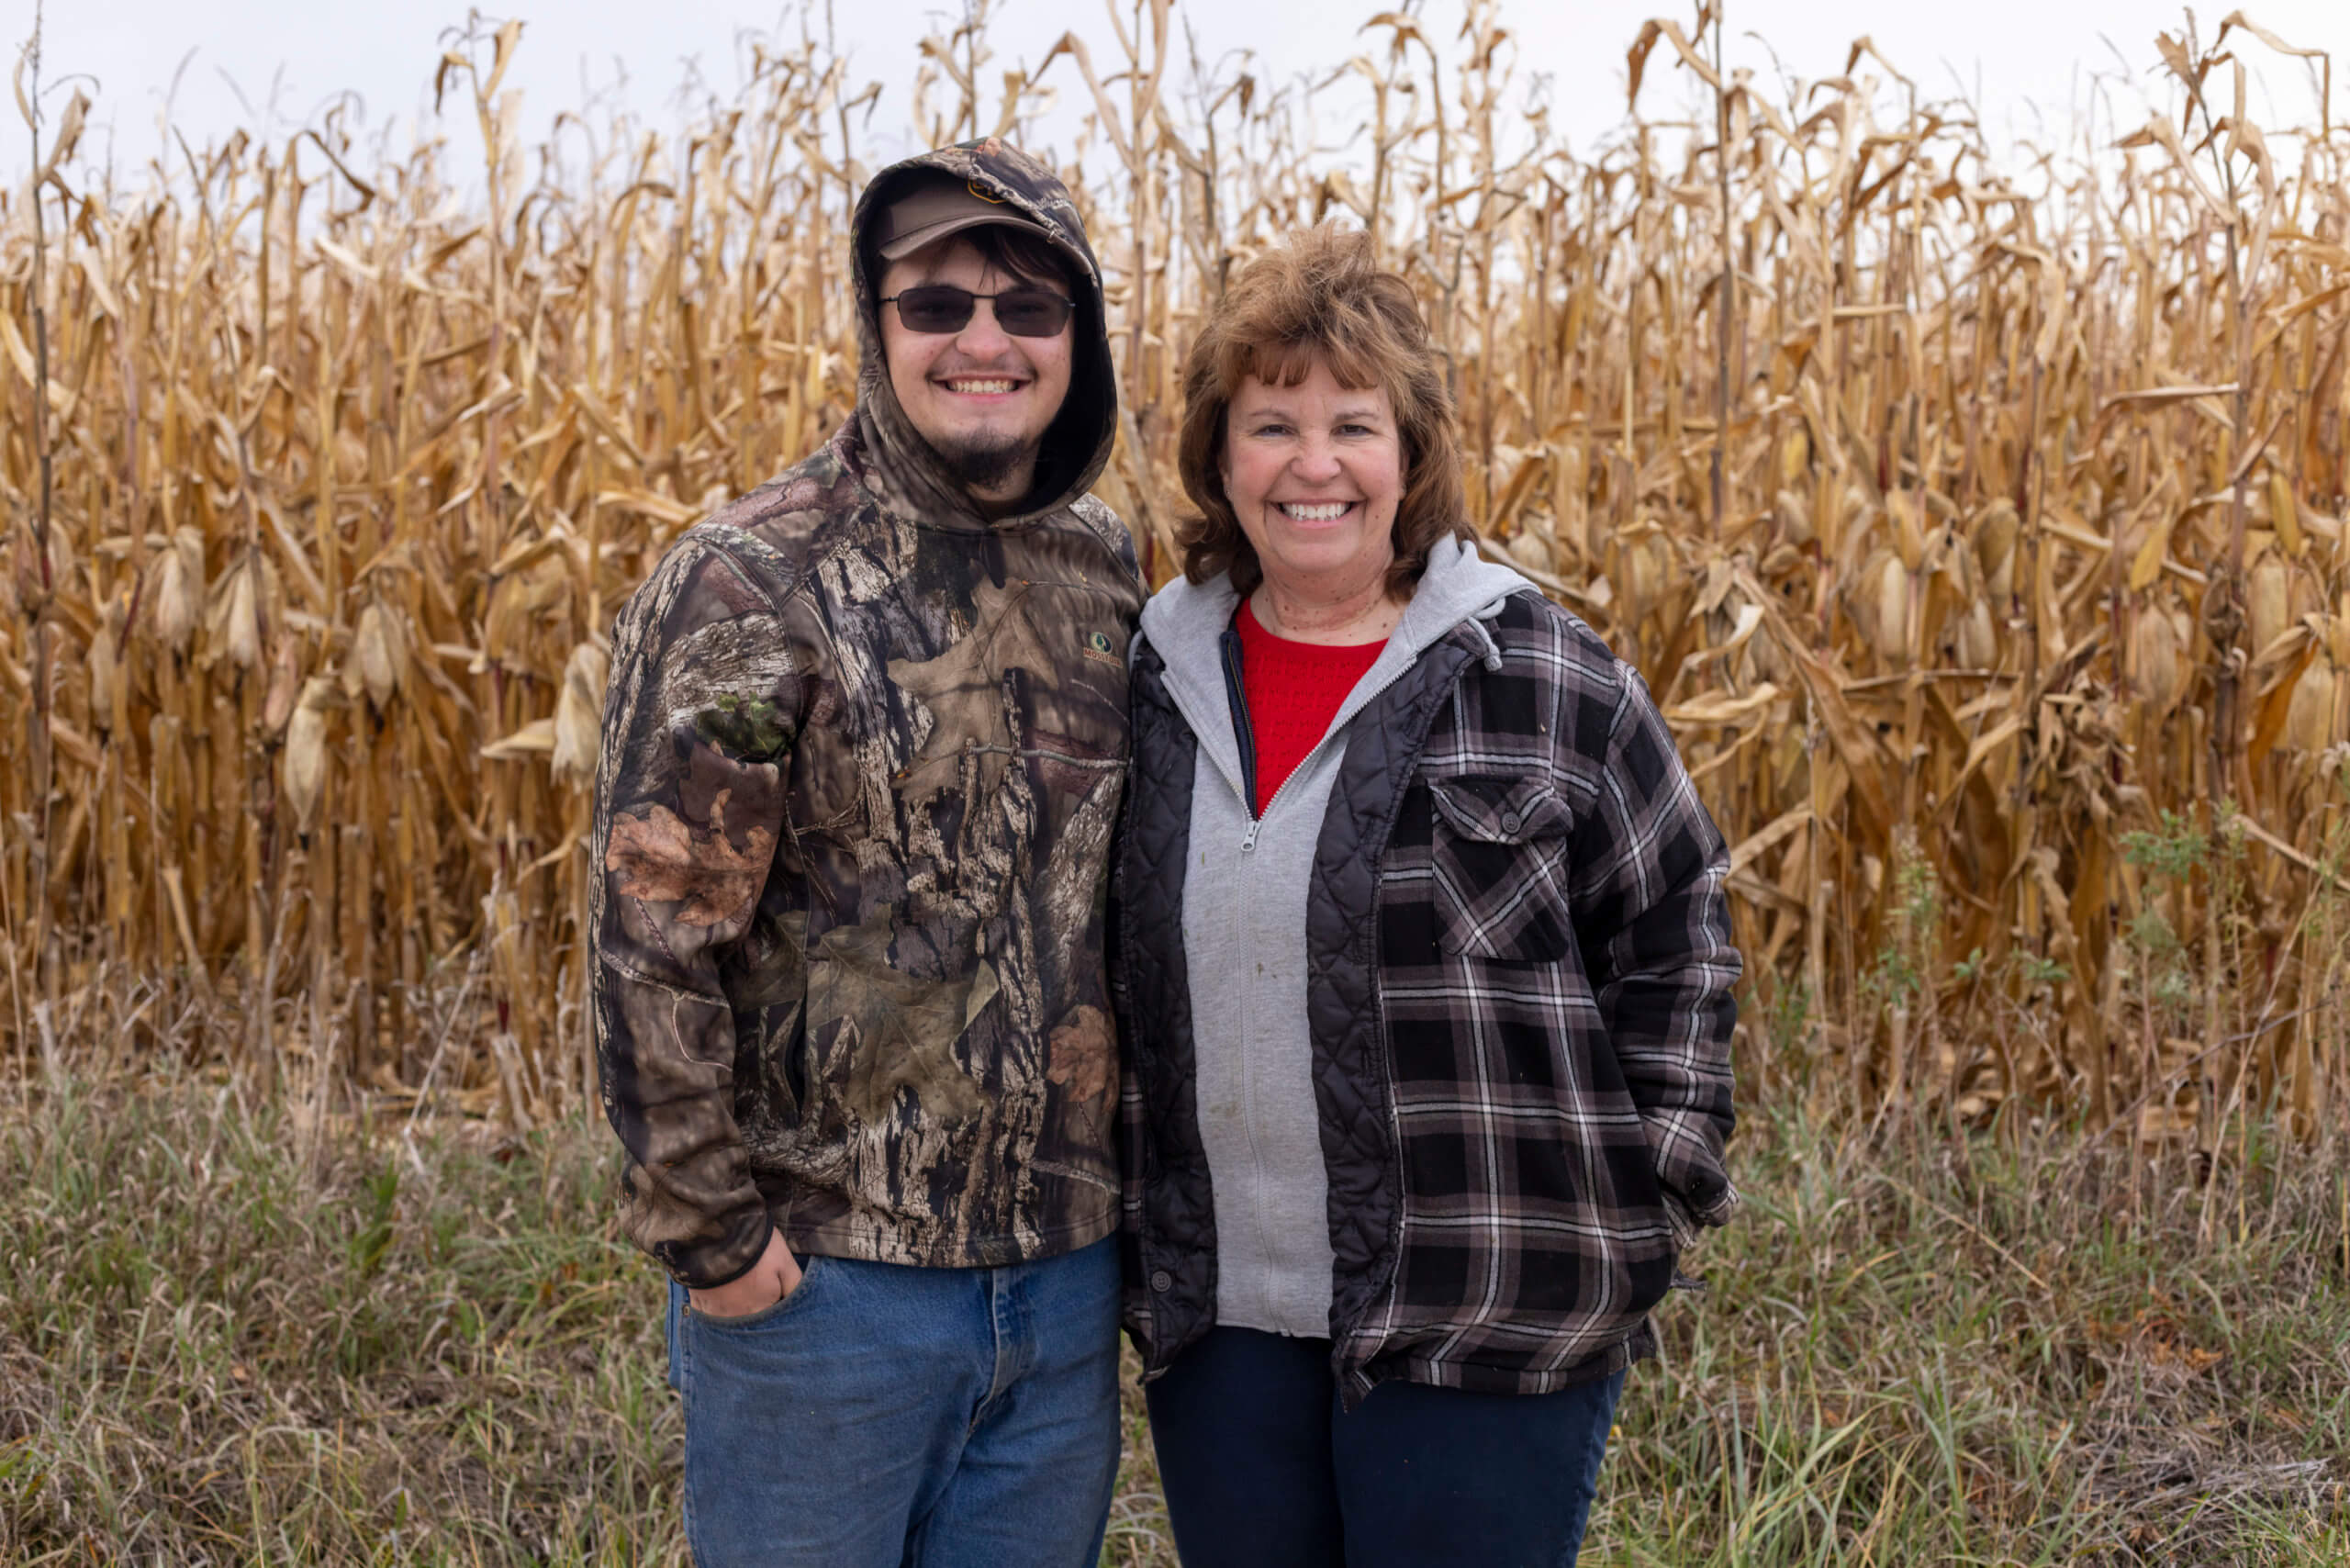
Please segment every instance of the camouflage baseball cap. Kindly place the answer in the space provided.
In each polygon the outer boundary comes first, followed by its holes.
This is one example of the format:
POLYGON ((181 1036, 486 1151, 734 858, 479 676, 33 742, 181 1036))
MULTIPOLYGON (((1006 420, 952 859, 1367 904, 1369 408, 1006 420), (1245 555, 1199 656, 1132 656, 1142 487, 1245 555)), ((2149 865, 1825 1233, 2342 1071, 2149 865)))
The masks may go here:
POLYGON ((1049 237, 1048 231, 1017 207, 982 190, 977 183, 947 177, 924 180, 890 203, 877 215, 876 234, 878 253, 886 261, 896 261, 935 241, 970 228, 990 223, 1015 226, 1049 237))

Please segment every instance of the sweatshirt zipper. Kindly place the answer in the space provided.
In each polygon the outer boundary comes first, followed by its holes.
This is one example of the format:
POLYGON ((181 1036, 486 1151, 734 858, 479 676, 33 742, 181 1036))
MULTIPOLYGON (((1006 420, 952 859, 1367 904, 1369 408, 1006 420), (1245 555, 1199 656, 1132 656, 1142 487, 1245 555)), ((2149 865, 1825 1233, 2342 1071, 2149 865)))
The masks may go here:
POLYGON ((1252 850, 1257 833, 1256 811, 1256 755, 1252 723, 1248 714, 1242 667, 1241 642, 1237 629, 1227 624, 1219 639, 1219 655, 1230 720, 1234 728, 1242 777, 1239 787, 1250 823, 1242 846, 1244 851, 1252 850))
MULTIPOLYGON (((1241 802, 1249 821, 1239 847, 1243 853, 1252 853, 1265 819, 1298 776, 1304 774, 1341 727, 1334 725, 1293 767, 1267 803, 1262 816, 1255 809, 1257 784, 1253 730, 1247 705, 1237 631, 1227 629, 1221 639, 1221 658, 1235 734, 1239 748, 1242 775, 1240 785, 1241 802)), ((1365 695, 1355 711, 1360 714, 1416 665, 1417 655, 1413 654, 1365 695)))

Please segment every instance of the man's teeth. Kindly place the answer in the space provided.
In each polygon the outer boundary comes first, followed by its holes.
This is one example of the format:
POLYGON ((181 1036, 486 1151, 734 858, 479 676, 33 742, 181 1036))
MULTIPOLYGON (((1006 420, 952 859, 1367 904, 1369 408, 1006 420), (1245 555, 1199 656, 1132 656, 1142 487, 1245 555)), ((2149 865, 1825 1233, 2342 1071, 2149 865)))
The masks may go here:
POLYGON ((1325 521, 1337 520, 1348 510, 1351 503, 1335 502, 1322 504, 1307 505, 1282 503, 1280 510, 1294 520, 1304 521, 1325 521))
POLYGON ((957 393, 970 395, 986 395, 1009 393, 1014 386, 1011 379, 995 378, 991 379, 963 379, 950 380, 947 384, 950 389, 957 393))

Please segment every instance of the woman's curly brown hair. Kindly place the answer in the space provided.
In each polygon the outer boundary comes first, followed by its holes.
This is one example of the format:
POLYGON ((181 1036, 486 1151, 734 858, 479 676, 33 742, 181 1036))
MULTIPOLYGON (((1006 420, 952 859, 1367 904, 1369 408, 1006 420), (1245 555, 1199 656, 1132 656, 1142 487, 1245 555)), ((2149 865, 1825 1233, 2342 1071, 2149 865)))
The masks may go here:
POLYGON ((1394 559, 1386 581, 1391 597, 1408 599, 1438 540, 1475 537, 1466 520, 1454 405, 1441 361, 1407 282, 1375 264, 1368 235, 1326 224, 1303 231, 1243 269, 1211 311, 1186 359, 1179 464, 1183 488, 1197 514, 1177 525, 1185 577, 1197 584, 1227 571, 1244 597, 1260 583, 1263 569, 1225 495, 1221 472, 1229 406, 1246 378, 1287 387, 1301 384, 1320 363, 1348 389, 1383 388, 1393 408, 1401 438, 1404 488, 1393 528, 1394 559))

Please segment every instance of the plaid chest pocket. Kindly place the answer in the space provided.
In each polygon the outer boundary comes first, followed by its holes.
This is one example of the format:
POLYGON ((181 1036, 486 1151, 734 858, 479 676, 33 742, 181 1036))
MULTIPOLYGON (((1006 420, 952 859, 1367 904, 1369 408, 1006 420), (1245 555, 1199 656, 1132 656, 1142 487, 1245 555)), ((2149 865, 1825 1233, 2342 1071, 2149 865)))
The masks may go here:
POLYGON ((1429 868, 1438 946, 1449 956, 1506 963, 1553 963, 1566 957, 1572 935, 1567 914, 1567 851, 1573 816, 1568 801, 1542 777, 1449 774, 1423 778, 1431 801, 1429 868))

